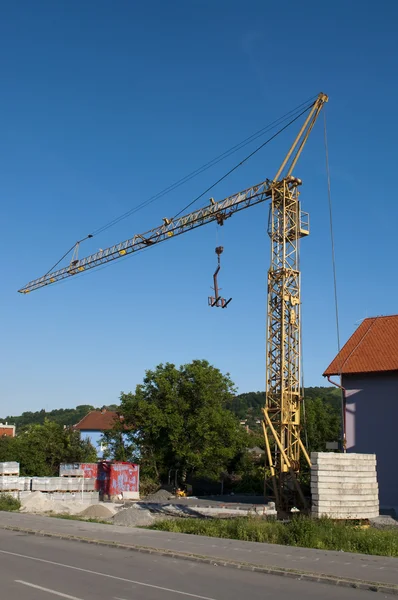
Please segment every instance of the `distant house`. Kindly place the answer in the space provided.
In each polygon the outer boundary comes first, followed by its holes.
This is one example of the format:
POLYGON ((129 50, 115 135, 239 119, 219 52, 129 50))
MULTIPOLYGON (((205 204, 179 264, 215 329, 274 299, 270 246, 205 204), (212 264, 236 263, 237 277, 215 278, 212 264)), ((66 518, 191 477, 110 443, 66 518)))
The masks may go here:
POLYGON ((384 508, 395 508, 398 512, 398 480, 395 476, 395 459, 394 446, 397 433, 398 401, 398 315, 366 318, 353 334, 326 370, 324 376, 341 376, 345 399, 345 427, 347 452, 368 453, 375 453, 377 457, 377 467, 379 486, 380 505, 384 508))
POLYGON ((108 411, 105 409, 100 410, 95 410, 91 411, 72 428, 75 430, 80 431, 82 439, 89 439, 96 449, 99 457, 102 457, 104 449, 100 441, 103 432, 112 430, 117 422, 122 422, 124 418, 114 411, 108 411))
POLYGON ((16 426, 14 425, 9 425, 8 423, 2 424, 4 423, 0 423, 0 438, 3 437, 10 437, 14 438, 16 434, 16 426))
POLYGON ((248 448, 247 451, 253 458, 254 459, 259 460, 264 454, 265 456, 265 451, 259 447, 257 446, 256 446, 252 448, 248 448))

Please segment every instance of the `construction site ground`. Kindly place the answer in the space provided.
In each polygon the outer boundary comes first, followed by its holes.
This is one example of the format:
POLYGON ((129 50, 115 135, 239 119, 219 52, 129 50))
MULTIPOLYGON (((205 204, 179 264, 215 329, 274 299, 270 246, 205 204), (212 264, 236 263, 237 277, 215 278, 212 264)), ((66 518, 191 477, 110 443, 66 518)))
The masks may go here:
POLYGON ((36 515, 0 512, 0 528, 63 539, 75 540, 107 546, 118 547, 128 550, 159 555, 222 566, 275 574, 304 580, 317 581, 337 585, 382 591, 388 593, 398 594, 398 559, 310 549, 205 537, 77 521, 65 520, 36 515))
POLYGON ((244 516, 248 514, 255 514, 271 516, 276 516, 275 504, 266 502, 263 497, 257 496, 212 496, 196 498, 197 497, 171 497, 167 499, 160 499, 155 496, 134 503, 149 510, 153 513, 198 517, 203 516, 244 516))
MULTIPOLYGON (((214 507, 225 506, 244 509, 253 508, 257 506, 263 506, 268 504, 268 501, 262 496, 232 495, 219 495, 215 496, 185 497, 171 497, 167 500, 163 500, 162 503, 167 503, 180 504, 188 506, 207 506, 214 507)), ((147 499, 143 499, 142 502, 151 501, 151 496, 147 499)))

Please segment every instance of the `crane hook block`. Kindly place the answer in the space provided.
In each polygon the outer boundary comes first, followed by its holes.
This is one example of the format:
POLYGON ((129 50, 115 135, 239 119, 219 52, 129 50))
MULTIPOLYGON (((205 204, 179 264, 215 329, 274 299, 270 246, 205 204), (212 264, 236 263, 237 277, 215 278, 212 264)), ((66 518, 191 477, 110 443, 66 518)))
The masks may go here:
POLYGON ((215 295, 208 298, 208 305, 212 307, 217 307, 226 308, 231 301, 233 299, 231 298, 227 300, 219 294, 220 289, 218 285, 218 274, 221 268, 220 257, 223 252, 224 248, 221 246, 217 246, 215 249, 218 259, 218 265, 216 270, 213 276, 213 287, 215 295))

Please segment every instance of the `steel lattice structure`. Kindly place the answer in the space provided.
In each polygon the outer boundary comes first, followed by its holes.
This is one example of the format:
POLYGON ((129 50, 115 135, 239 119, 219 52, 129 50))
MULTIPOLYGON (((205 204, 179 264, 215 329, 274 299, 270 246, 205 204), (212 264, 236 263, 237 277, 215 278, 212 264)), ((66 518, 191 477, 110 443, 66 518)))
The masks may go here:
POLYGON ((174 219, 164 218, 162 225, 111 247, 81 259, 77 257, 78 243, 69 265, 30 282, 18 291, 24 294, 52 284, 167 240, 212 222, 222 225, 224 221, 235 213, 271 199, 270 215, 268 232, 271 239, 271 264, 268 274, 266 358, 266 401, 263 424, 273 494, 279 508, 286 507, 287 498, 294 489, 305 503, 296 475, 300 467, 300 455, 302 451, 309 464, 310 460, 300 437, 300 410, 302 401, 301 378, 300 374, 301 348, 299 239, 309 234, 308 214, 301 212, 298 187, 302 182, 292 176, 292 172, 321 110, 328 98, 325 94, 321 93, 313 104, 305 121, 273 180, 266 180, 216 203, 212 198, 208 206, 174 219))
POLYGON ((287 496, 288 479, 295 478, 294 473, 299 470, 301 448, 309 459, 300 437, 300 410, 302 397, 300 365, 301 358, 300 281, 299 256, 299 239, 309 234, 309 223, 308 214, 301 212, 298 187, 302 182, 292 177, 287 177, 273 187, 268 233, 271 240, 271 265, 268 273, 266 375, 266 405, 264 411, 264 429, 268 459, 271 469, 271 477, 273 492, 278 504, 287 496))
POLYGON ((31 281, 18 291, 24 294, 57 282, 77 274, 97 267, 132 253, 137 252, 155 244, 165 241, 181 234, 212 222, 223 223, 225 219, 242 210, 261 203, 270 198, 271 194, 271 182, 267 180, 263 182, 217 202, 212 201, 210 205, 175 219, 164 218, 162 225, 141 234, 137 234, 132 238, 79 260, 72 260, 68 266, 31 281))

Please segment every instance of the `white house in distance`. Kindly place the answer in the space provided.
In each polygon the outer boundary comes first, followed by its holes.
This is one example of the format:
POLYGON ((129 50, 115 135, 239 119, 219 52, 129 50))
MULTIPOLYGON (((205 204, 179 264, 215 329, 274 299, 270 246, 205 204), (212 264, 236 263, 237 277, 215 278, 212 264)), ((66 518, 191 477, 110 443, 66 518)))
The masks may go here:
POLYGON ((104 431, 112 430, 116 423, 121 418, 117 412, 104 409, 100 410, 95 410, 91 411, 72 428, 79 431, 82 439, 89 439, 90 441, 97 450, 98 455, 101 459, 102 457, 104 449, 100 442, 101 436, 104 431))
POLYGON ((344 389, 346 446, 347 452, 366 453, 376 453, 380 503, 381 508, 394 508, 398 514, 398 479, 396 475, 396 462, 395 441, 397 437, 398 403, 398 315, 366 318, 353 334, 323 374, 327 377, 341 376, 341 382, 344 389))

